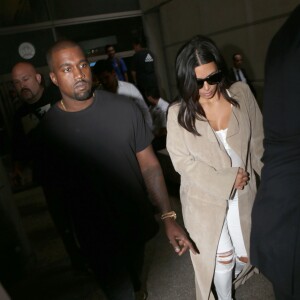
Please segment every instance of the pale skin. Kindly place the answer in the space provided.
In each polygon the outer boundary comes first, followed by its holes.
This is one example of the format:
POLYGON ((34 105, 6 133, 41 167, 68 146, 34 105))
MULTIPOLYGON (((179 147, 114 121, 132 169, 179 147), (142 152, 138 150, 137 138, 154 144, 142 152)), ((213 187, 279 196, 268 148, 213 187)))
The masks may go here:
MULTIPOLYGON (((63 97, 62 102, 57 103, 59 108, 68 112, 80 111, 91 105, 95 98, 91 95, 92 77, 91 70, 83 52, 79 47, 69 42, 65 42, 57 49, 53 49, 51 57, 50 75, 51 79, 59 88, 63 97)), ((151 200, 159 210, 161 214, 172 211, 162 171, 159 163, 154 153, 151 144, 148 147, 136 154, 142 175, 151 200)), ((164 222, 166 234, 176 253, 180 256, 189 249, 196 255, 196 250, 183 229, 177 223, 173 218, 166 218, 164 222)))
POLYGON ((41 76, 36 70, 32 64, 25 62, 20 62, 15 64, 11 71, 11 75, 14 86, 18 94, 23 101, 29 104, 33 104, 39 100, 43 94, 44 88, 41 84, 41 76))
MULTIPOLYGON (((206 117, 211 127, 216 131, 228 128, 229 121, 231 116, 232 109, 231 104, 224 98, 222 94, 218 92, 218 88, 217 84, 211 85, 206 81, 204 81, 204 85, 199 91, 199 101, 206 115, 206 117)), ((196 78, 203 79, 219 70, 214 62, 206 63, 195 68, 195 72, 196 78)), ((242 190, 249 180, 248 173, 243 169, 239 167, 237 174, 234 185, 233 184, 233 189, 242 190)), ((246 263, 248 262, 248 257, 238 257, 239 260, 246 263)), ((220 254, 220 257, 228 257, 232 253, 228 252, 220 254)), ((227 261, 223 261, 220 263, 227 264, 232 263, 232 260, 227 261)))
MULTIPOLYGON (((42 79, 41 74, 37 73, 36 69, 32 64, 25 62, 19 62, 13 66, 11 73, 11 77, 16 91, 19 97, 27 104, 31 105, 39 101, 44 91, 44 87, 40 84, 42 79)), ((14 168, 12 176, 13 184, 17 185, 17 179, 18 177, 22 178, 23 176, 22 171, 23 167, 21 162, 15 160, 14 164, 14 168)))

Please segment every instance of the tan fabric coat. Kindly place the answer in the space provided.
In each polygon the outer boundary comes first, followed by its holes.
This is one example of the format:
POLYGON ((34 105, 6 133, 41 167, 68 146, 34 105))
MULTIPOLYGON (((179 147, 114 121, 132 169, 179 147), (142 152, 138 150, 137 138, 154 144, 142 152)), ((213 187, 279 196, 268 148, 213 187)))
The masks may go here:
MULTIPOLYGON (((227 200, 230 196, 234 184, 238 169, 231 167, 231 160, 222 144, 218 140, 214 131, 206 121, 196 121, 196 127, 201 136, 195 136, 180 126, 177 119, 180 104, 175 104, 169 108, 167 127, 167 148, 176 171, 181 175, 181 182, 180 193, 185 227, 201 253, 197 255, 190 254, 195 272, 197 300, 208 299, 214 299, 211 291, 217 247, 227 209, 227 200)), ((256 182, 254 171, 260 176, 262 165, 261 159, 263 152, 263 138, 262 115, 248 86, 243 83, 239 82, 232 85, 229 90, 229 94, 239 103, 240 107, 233 106, 228 128, 227 141, 231 147, 240 157, 243 163, 242 167, 250 174, 250 181, 243 191, 238 191, 241 226, 248 255, 251 223, 251 211, 256 191, 256 182)), ((250 276, 252 268, 249 264, 238 277, 235 284, 237 286, 250 276)))

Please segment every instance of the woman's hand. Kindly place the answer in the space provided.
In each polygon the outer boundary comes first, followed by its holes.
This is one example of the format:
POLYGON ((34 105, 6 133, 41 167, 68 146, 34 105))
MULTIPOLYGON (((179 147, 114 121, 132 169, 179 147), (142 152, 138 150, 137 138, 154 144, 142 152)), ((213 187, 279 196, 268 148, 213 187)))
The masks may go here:
POLYGON ((248 183, 249 179, 249 175, 244 169, 240 168, 239 169, 236 178, 234 186, 235 189, 242 190, 247 183, 248 183))

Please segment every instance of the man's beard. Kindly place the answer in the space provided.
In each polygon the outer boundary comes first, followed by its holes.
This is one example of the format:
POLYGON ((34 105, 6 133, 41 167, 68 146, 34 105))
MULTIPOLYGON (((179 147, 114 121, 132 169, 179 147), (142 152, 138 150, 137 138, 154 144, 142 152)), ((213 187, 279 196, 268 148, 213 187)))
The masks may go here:
POLYGON ((34 96, 31 90, 27 88, 23 88, 20 92, 20 96, 23 100, 27 102, 32 102, 30 101, 33 97, 34 99, 34 96))
POLYGON ((75 100, 79 101, 83 101, 87 100, 92 97, 92 90, 86 90, 88 91, 80 92, 74 92, 74 96, 73 94, 75 100))
POLYGON ((21 90, 19 95, 22 100, 23 101, 27 103, 28 104, 33 104, 39 100, 38 98, 37 100, 37 95, 34 95, 32 91, 30 89, 26 88, 25 88, 21 90))
POLYGON ((84 80, 84 79, 77 82, 74 87, 74 91, 73 96, 75 100, 79 101, 83 101, 87 100, 92 97, 92 91, 91 84, 88 80, 84 80), (78 92, 78 85, 83 85, 81 84, 85 84, 86 86, 84 90, 80 90, 80 87, 78 92))

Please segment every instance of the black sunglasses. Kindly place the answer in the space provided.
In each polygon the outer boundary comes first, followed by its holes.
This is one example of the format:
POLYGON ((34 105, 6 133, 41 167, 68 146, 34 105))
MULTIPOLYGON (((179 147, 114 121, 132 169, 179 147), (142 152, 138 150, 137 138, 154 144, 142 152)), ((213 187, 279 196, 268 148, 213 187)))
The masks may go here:
POLYGON ((220 80, 221 82, 223 76, 222 75, 222 71, 219 70, 203 79, 197 78, 196 79, 198 87, 200 90, 203 86, 205 81, 209 84, 212 85, 220 83, 220 80))

